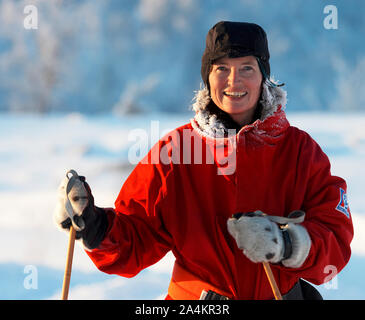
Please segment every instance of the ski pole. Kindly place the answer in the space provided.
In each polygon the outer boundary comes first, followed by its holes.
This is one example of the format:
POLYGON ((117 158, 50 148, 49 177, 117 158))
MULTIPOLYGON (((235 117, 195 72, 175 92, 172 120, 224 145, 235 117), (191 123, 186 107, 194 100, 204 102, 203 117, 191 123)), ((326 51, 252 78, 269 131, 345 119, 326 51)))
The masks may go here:
POLYGON ((75 184, 76 180, 79 180, 79 177, 76 171, 71 169, 66 173, 66 177, 69 179, 65 189, 66 194, 65 201, 65 208, 71 220, 71 224, 69 234, 69 239, 67 253, 66 263, 64 275, 62 291, 61 298, 63 300, 68 300, 68 295, 71 277, 72 265, 74 249, 75 240, 76 236, 76 231, 80 231, 84 228, 84 224, 83 220, 79 219, 79 224, 75 223, 74 217, 75 213, 71 202, 69 198, 69 194, 75 184), (70 173, 71 177, 68 177, 70 173))
POLYGON ((76 231, 72 226, 70 227, 69 238, 67 253, 67 256, 65 269, 63 283, 61 299, 63 300, 67 300, 68 299, 68 295, 71 276, 74 247, 75 241, 76 231))
POLYGON ((282 296, 279 289, 273 274, 270 266, 268 262, 263 262, 263 266, 269 282, 272 290, 274 294, 274 296, 276 300, 283 300, 282 296))

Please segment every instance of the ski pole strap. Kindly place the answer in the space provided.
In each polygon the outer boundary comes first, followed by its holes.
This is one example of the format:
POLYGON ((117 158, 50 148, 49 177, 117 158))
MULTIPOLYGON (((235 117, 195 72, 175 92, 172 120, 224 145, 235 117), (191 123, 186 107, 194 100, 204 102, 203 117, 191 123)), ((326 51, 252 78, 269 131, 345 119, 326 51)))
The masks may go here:
POLYGON ((79 176, 75 170, 71 169, 66 173, 66 177, 69 179, 68 181, 65 189, 66 193, 65 204, 65 208, 71 220, 73 226, 76 231, 81 231, 84 229, 85 225, 84 221, 83 221, 80 217, 76 223, 75 218, 75 213, 71 202, 69 198, 69 194, 75 184, 76 180, 81 180, 79 176), (71 175, 71 177, 68 176, 71 175))
POLYGON ((66 177, 69 179, 67 184, 66 187, 66 194, 68 195, 75 183, 76 179, 79 179, 79 176, 75 170, 71 169, 66 173, 66 177), (68 176, 71 174, 71 177, 68 176))
POLYGON ((188 271, 179 264, 175 262, 172 274, 172 278, 168 289, 168 293, 170 297, 174 300, 227 300, 232 298, 232 294, 224 291, 202 280, 198 277, 188 271))
POLYGON ((302 223, 304 220, 305 216, 305 212, 301 210, 296 210, 291 212, 288 216, 289 217, 279 216, 268 215, 258 210, 257 211, 244 213, 237 213, 232 216, 237 219, 239 219, 242 215, 251 217, 260 216, 268 218, 271 221, 276 223, 280 225, 285 225, 289 223, 302 223))

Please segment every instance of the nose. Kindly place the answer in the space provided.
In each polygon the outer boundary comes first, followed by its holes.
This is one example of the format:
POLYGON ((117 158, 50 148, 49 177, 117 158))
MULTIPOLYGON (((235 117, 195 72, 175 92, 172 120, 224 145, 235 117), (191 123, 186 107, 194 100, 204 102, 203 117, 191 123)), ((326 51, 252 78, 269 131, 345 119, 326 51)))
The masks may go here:
POLYGON ((228 81, 231 86, 242 81, 241 80, 239 73, 239 70, 237 68, 233 67, 230 69, 230 73, 228 77, 228 81))

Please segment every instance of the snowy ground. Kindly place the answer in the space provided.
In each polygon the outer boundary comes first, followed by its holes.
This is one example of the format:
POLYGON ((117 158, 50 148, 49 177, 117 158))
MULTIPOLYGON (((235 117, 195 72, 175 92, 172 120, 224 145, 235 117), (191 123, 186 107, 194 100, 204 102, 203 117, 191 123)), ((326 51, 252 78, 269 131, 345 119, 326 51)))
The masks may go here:
MULTIPOLYGON (((2 114, 0 118, 0 202, 2 212, 0 216, 0 299, 59 299, 61 290, 67 242, 66 234, 56 228, 52 220, 52 212, 56 202, 57 186, 67 170, 71 168, 86 176, 99 206, 112 206, 123 182, 133 167, 128 160, 128 149, 134 143, 128 136, 137 128, 145 130, 147 134, 152 134, 148 146, 155 142, 158 137, 154 129, 158 129, 158 135, 189 121, 190 114, 178 115, 154 114, 116 118, 112 116, 86 117, 76 114, 64 116, 13 116, 2 114)), ((355 228, 355 237, 352 244, 353 254, 349 263, 330 285, 318 288, 326 299, 365 299, 365 280, 362 274, 365 269, 365 210, 362 204, 365 176, 365 114, 339 114, 315 113, 289 114, 288 117, 291 123, 309 132, 323 148, 331 160, 333 174, 344 177, 348 183, 348 195, 355 228)), ((97 270, 80 247, 76 246, 69 299, 160 299, 164 297, 169 283, 173 257, 169 254, 160 262, 131 279, 103 274, 97 270)))

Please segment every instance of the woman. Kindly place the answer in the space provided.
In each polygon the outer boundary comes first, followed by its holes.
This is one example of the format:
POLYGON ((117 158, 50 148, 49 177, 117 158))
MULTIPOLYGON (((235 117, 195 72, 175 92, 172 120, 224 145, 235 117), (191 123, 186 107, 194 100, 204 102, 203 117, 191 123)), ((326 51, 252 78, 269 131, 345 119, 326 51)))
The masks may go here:
MULTIPOLYGON (((136 167, 125 182, 115 203, 115 209, 96 208, 87 182, 81 183, 71 201, 78 208, 75 223, 84 227, 77 234, 96 266, 104 272, 130 277, 161 259, 171 249, 176 259, 167 299, 199 299, 202 295, 209 299, 274 299, 261 262, 269 262, 281 292, 286 299, 311 299, 320 298, 315 290, 300 278, 319 285, 329 279, 325 266, 336 266, 338 273, 350 259, 350 245, 353 235, 352 221, 346 199, 346 184, 343 179, 331 175, 329 160, 315 141, 306 133, 290 125, 285 115, 286 93, 270 79, 269 51, 265 31, 256 24, 223 21, 218 23, 208 32, 201 71, 205 87, 197 93, 194 105, 195 116, 190 123, 174 130, 159 141, 136 167), (305 211, 305 219, 301 216, 290 219, 290 212, 305 211)), ((71 224, 64 206, 64 190, 67 180, 63 180, 60 189, 60 201, 55 214, 57 223, 66 230, 71 224)))

